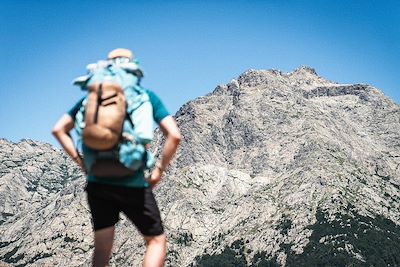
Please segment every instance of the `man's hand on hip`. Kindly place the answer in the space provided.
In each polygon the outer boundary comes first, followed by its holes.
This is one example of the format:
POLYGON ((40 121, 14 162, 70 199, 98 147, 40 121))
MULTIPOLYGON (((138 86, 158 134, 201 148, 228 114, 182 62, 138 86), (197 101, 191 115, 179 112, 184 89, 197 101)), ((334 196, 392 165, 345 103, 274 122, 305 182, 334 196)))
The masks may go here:
POLYGON ((151 188, 154 188, 157 183, 161 180, 162 172, 160 169, 160 168, 155 167, 157 168, 154 168, 149 178, 147 178, 147 182, 150 184, 151 188))

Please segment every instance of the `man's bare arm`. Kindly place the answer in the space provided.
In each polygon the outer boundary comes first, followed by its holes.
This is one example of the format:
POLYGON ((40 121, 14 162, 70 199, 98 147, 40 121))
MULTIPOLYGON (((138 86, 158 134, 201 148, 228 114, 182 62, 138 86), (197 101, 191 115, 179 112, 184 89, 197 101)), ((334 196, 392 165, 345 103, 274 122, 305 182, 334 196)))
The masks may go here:
POLYGON ((181 139, 181 135, 179 130, 173 117, 172 116, 168 116, 162 120, 159 124, 159 126, 163 133, 167 137, 161 154, 161 158, 159 162, 157 162, 156 167, 153 171, 149 180, 148 181, 153 188, 160 180, 162 174, 169 164, 173 157, 176 151, 181 139))
POLYGON ((84 170, 84 166, 82 160, 79 155, 76 149, 73 141, 69 133, 73 128, 74 126, 74 122, 72 118, 67 114, 64 114, 57 122, 53 128, 52 133, 58 141, 66 153, 84 170))

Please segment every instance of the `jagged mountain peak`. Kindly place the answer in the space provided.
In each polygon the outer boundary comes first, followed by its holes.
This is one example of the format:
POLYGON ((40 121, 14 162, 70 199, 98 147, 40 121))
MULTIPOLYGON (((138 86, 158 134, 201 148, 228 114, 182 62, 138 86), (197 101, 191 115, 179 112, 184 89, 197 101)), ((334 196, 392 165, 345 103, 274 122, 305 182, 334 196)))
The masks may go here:
POLYGON ((268 76, 277 78, 284 77, 290 78, 292 76, 296 76, 300 79, 308 77, 313 77, 316 79, 320 78, 314 68, 307 66, 300 66, 291 72, 287 73, 280 71, 282 70, 274 69, 264 70, 250 69, 239 75, 239 80, 248 77, 252 78, 258 76, 262 76, 266 77, 268 76))
POLYGON ((319 77, 315 69, 311 67, 307 66, 303 66, 305 65, 301 66, 295 69, 291 74, 301 74, 305 73, 313 75, 319 77))
POLYGON ((327 85, 332 83, 318 76, 316 72, 312 67, 302 66, 289 73, 285 73, 281 71, 272 69, 273 70, 259 70, 251 69, 246 71, 240 75, 237 80, 240 86, 244 87, 248 87, 261 86, 270 83, 270 85, 278 87, 284 85, 303 86, 303 89, 307 89, 310 86, 327 85))
POLYGON ((398 114, 400 108, 388 99, 378 90, 367 85, 359 84, 352 84, 348 85, 331 83, 317 76, 314 70, 308 67, 301 67, 290 74, 283 74, 277 71, 251 70, 245 72, 226 85, 220 85, 212 93, 189 102, 180 109, 176 115, 179 124, 187 137, 184 141, 187 149, 183 148, 183 159, 179 164, 200 162, 204 163, 216 161, 220 164, 232 164, 243 167, 250 168, 256 171, 261 171, 262 162, 267 159, 256 160, 261 156, 260 144, 267 145, 269 137, 285 129, 284 133, 290 136, 287 131, 300 130, 307 128, 314 129, 307 136, 319 132, 324 132, 329 125, 337 125, 336 130, 329 131, 330 141, 335 140, 339 142, 348 139, 342 136, 344 131, 348 132, 349 127, 359 129, 352 133, 367 131, 363 127, 370 127, 370 122, 363 122, 369 118, 379 124, 385 123, 386 119, 377 122, 376 118, 385 117, 386 112, 381 113, 380 109, 386 109, 398 114), (236 159, 243 158, 232 163, 231 158, 235 151, 239 153, 236 159), (204 153, 197 152, 194 156, 192 151, 195 147, 204 153), (203 152, 202 147, 208 148, 203 152), (249 152, 254 155, 249 157, 249 152))

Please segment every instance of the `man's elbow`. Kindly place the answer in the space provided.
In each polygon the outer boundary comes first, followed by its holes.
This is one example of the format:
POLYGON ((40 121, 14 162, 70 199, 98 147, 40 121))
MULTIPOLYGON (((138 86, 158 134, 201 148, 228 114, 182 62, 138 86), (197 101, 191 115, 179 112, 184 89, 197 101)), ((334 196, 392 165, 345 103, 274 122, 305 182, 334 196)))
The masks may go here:
POLYGON ((55 128, 54 126, 51 132, 53 136, 57 138, 62 134, 63 131, 64 130, 60 128, 55 126, 55 128))
POLYGON ((56 137, 58 139, 64 135, 64 134, 68 134, 69 132, 73 127, 74 123, 72 118, 67 114, 64 114, 59 120, 53 127, 51 133, 52 131, 52 135, 56 137))
POLYGON ((179 144, 182 138, 181 134, 179 133, 181 132, 173 132, 175 133, 171 133, 167 136, 177 145, 179 144))
POLYGON ((55 128, 53 128, 51 132, 54 137, 57 137, 58 133, 58 130, 55 128))

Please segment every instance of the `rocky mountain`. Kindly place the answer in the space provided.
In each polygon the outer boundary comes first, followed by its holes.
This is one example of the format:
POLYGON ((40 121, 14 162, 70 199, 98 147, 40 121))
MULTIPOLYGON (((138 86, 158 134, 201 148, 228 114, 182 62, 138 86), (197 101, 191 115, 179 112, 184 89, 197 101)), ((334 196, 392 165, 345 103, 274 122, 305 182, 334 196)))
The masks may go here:
MULTIPOLYGON (((320 78, 312 68, 302 67, 288 74, 273 70, 249 70, 227 84, 218 86, 212 93, 189 102, 177 112, 176 119, 184 137, 175 160, 155 192, 158 200, 168 236, 168 253, 167 266, 400 266, 400 108, 377 89, 365 84, 339 84, 320 78)), ((76 167, 64 154, 48 145, 28 140, 15 144, 1 139, 0 144, 0 260, 13 266, 89 266, 93 247, 90 220, 84 192, 84 178, 76 167)), ((139 266, 144 248, 139 234, 123 216, 117 227, 115 246, 111 262, 111 266, 139 266)), ((158 130, 153 148, 158 154, 164 140, 158 130)))

